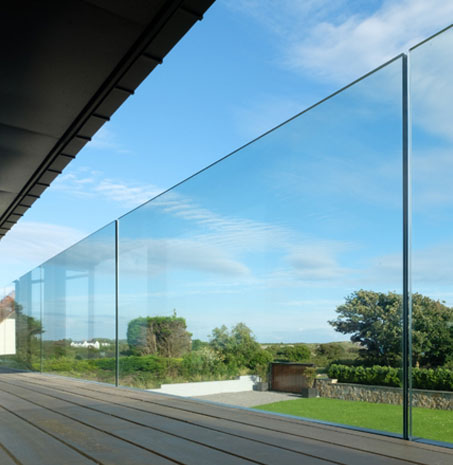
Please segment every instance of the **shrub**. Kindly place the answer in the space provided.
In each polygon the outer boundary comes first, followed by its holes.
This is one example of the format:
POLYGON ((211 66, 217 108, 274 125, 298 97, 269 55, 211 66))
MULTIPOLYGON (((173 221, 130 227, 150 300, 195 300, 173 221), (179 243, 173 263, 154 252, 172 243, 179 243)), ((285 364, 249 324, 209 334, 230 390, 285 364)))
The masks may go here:
POLYGON ((357 366, 358 367, 332 364, 329 368, 328 373, 329 377, 338 379, 340 382, 370 385, 377 385, 398 387, 401 383, 400 378, 400 370, 392 367, 378 366, 369 367, 357 366))
POLYGON ((214 378, 223 376, 226 371, 226 367, 216 352, 209 347, 205 347, 197 351, 190 352, 183 357, 181 364, 181 371, 184 378, 189 381, 199 380, 202 377, 214 378))
MULTIPOLYGON (((339 382, 372 385, 376 385, 397 387, 401 386, 401 370, 392 367, 380 366, 367 367, 359 366, 355 367, 335 364, 332 364, 328 370, 328 377, 338 379, 339 382)), ((444 368, 430 369, 413 368, 412 372, 413 388, 418 389, 453 391, 453 370, 444 368)))
POLYGON ((453 391, 453 370, 443 368, 431 369, 427 369, 413 368, 412 372, 413 378, 413 387, 421 389, 431 389, 436 390, 453 391))

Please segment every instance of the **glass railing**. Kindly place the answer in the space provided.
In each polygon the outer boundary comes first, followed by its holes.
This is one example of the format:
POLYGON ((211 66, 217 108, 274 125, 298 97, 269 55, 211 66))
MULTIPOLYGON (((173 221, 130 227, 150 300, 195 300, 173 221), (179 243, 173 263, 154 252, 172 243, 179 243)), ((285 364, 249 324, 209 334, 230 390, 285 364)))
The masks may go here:
POLYGON ((453 29, 451 28, 410 50, 411 69, 413 153, 413 258, 412 353, 413 371, 412 375, 413 435, 417 437, 453 442, 453 283, 452 279, 453 265, 453 90, 452 82, 453 64, 451 53, 453 46, 453 29))
POLYGON ((46 372, 254 408, 410 438, 412 407, 413 433, 416 438, 453 442, 453 329, 449 285, 450 218, 449 183, 452 107, 448 52, 453 33, 451 28, 410 52, 410 73, 406 55, 398 57, 225 158, 98 231, 7 286, 0 297, 0 362, 2 367, 46 372), (414 275, 411 363, 405 364, 411 289, 403 284, 410 248, 402 233, 410 234, 408 203, 410 180, 407 85, 410 74, 413 109, 414 183, 414 275))
POLYGON ((42 320, 43 324, 42 345, 42 371, 113 383, 115 379, 116 330, 115 325, 115 223, 112 223, 43 264, 41 268, 42 276, 42 320))

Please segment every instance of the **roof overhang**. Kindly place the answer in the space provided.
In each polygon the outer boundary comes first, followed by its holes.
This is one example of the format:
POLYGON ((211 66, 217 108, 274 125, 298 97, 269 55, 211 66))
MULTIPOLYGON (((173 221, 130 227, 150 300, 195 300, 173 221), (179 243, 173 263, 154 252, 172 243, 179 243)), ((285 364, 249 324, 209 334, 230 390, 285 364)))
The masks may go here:
POLYGON ((163 59, 170 50, 204 13, 215 0, 10 0, 2 4, 0 36, 3 44, 0 76, 0 239, 3 237, 116 110, 134 91, 142 81, 163 59))

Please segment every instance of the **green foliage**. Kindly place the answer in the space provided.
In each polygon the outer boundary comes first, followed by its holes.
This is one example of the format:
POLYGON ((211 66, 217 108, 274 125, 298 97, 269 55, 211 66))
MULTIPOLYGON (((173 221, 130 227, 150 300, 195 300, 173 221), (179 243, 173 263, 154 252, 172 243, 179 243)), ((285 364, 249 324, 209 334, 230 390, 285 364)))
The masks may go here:
POLYGON ((413 388, 438 390, 449 391, 453 391, 453 370, 443 368, 431 369, 425 369, 413 368, 412 371, 413 388))
MULTIPOLYGON (((338 379, 339 382, 372 385, 390 386, 397 387, 401 386, 401 370, 392 367, 384 366, 362 367, 364 366, 349 366, 333 364, 329 367, 328 374, 330 378, 338 379)), ((413 389, 436 390, 453 391, 453 370, 442 368, 430 369, 412 368, 413 389)))
POLYGON ((365 363, 395 366, 399 366, 401 362, 401 296, 394 293, 387 294, 361 290, 347 296, 345 304, 338 307, 336 311, 339 315, 336 321, 328 321, 336 330, 344 334, 352 334, 351 341, 360 343, 362 347, 360 354, 365 363))
POLYGON ((308 366, 304 368, 302 375, 307 381, 308 387, 313 387, 313 384, 317 374, 316 368, 311 366, 308 366))
POLYGON ((272 354, 274 360, 279 360, 283 361, 296 362, 308 361, 311 357, 311 353, 309 348, 304 344, 279 344, 268 347, 266 350, 272 354))
MULTIPOLYGON (((402 295, 390 292, 386 294, 370 291, 361 290, 353 293, 346 298, 345 304, 339 306, 336 310, 338 314, 337 319, 329 322, 336 330, 344 334, 351 335, 351 342, 361 343, 360 356, 366 365, 376 364, 397 367, 401 365, 402 315, 402 295)), ((445 364, 448 360, 453 342, 453 327, 450 323, 453 319, 453 309, 439 302, 418 294, 414 294, 412 299, 413 305, 412 317, 413 323, 413 339, 412 343, 413 365, 419 364, 426 367, 433 367, 445 364)))
POLYGON ((297 344, 295 345, 288 345, 282 346, 277 350, 276 354, 276 358, 293 362, 300 362, 309 360, 311 356, 311 353, 308 347, 303 344, 297 344))
POLYGON ((191 335, 187 330, 186 319, 177 317, 175 313, 172 317, 140 317, 130 321, 128 325, 127 336, 127 340, 132 353, 138 355, 156 355, 164 357, 179 357, 190 351, 191 347, 191 335))
MULTIPOLYGON (((180 374, 181 360, 179 359, 149 355, 147 356, 137 356, 121 357, 119 361, 120 369, 120 375, 123 376, 143 372, 150 373, 156 380, 162 380, 176 376, 180 374)), ((95 362, 100 369, 103 366, 110 369, 110 364, 106 365, 105 362, 109 359, 100 359, 95 362)))
POLYGON ((414 364, 418 362, 421 366, 428 367, 434 367, 444 365, 450 358, 453 345, 453 308, 448 307, 439 301, 432 300, 428 297, 415 293, 412 297, 412 352, 414 364))
POLYGON ((229 331, 225 324, 219 328, 215 328, 212 332, 211 338, 209 343, 211 348, 219 354, 227 365, 236 366, 240 369, 242 367, 253 369, 262 361, 262 352, 264 352, 260 345, 256 340, 250 329, 243 323, 238 323, 229 331))
POLYGON ((220 355, 210 347, 204 347, 199 350, 189 353, 184 356, 181 363, 181 373, 185 380, 189 381, 212 380, 224 379, 225 378, 237 376, 237 366, 225 364, 220 355))
POLYGON ((206 347, 209 347, 209 343, 201 340, 199 339, 196 339, 192 340, 192 351, 197 351, 202 349, 206 347))
POLYGON ((369 385, 374 385, 398 387, 401 385, 400 376, 400 370, 387 366, 380 366, 366 367, 360 366, 356 367, 332 364, 329 368, 328 375, 331 378, 338 379, 339 382, 369 385))
POLYGON ((260 377, 261 381, 264 382, 268 381, 270 368, 270 364, 273 360, 273 355, 269 351, 265 350, 260 350, 255 352, 254 359, 250 362, 253 367, 254 374, 260 377))
POLYGON ((39 336, 43 333, 42 325, 41 322, 30 316, 26 315, 23 311, 23 307, 16 302, 14 302, 16 327, 16 344, 17 350, 16 355, 16 359, 22 367, 29 370, 33 370, 33 363, 35 358, 39 356, 40 348, 40 340, 39 336))
MULTIPOLYGON (((229 379, 237 375, 237 367, 226 365, 211 348, 205 348, 200 351, 187 353, 183 358, 170 358, 151 355, 143 356, 125 356, 120 358, 120 384, 143 388, 157 388, 163 383, 171 383, 188 381, 213 380, 229 379)), ((112 382, 115 371, 115 358, 102 358, 87 360, 79 360, 68 357, 61 357, 43 361, 43 371, 48 372, 54 372, 87 379, 112 382)))
POLYGON ((328 343, 320 344, 316 349, 316 355, 320 357, 324 357, 328 360, 334 360, 342 358, 346 356, 346 350, 343 345, 337 343, 328 343))

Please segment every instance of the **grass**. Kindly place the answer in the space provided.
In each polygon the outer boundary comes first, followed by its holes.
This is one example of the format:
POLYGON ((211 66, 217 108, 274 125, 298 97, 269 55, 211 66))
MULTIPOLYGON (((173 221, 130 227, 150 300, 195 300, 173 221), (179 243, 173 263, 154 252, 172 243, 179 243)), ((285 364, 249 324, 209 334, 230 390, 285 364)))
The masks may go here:
MULTIPOLYGON (((402 406, 364 402, 322 398, 313 399, 299 399, 279 402, 257 406, 253 408, 261 410, 320 420, 347 425, 402 434, 402 406)), ((453 442, 453 411, 418 408, 413 408, 413 430, 414 436, 440 441, 453 442)))

